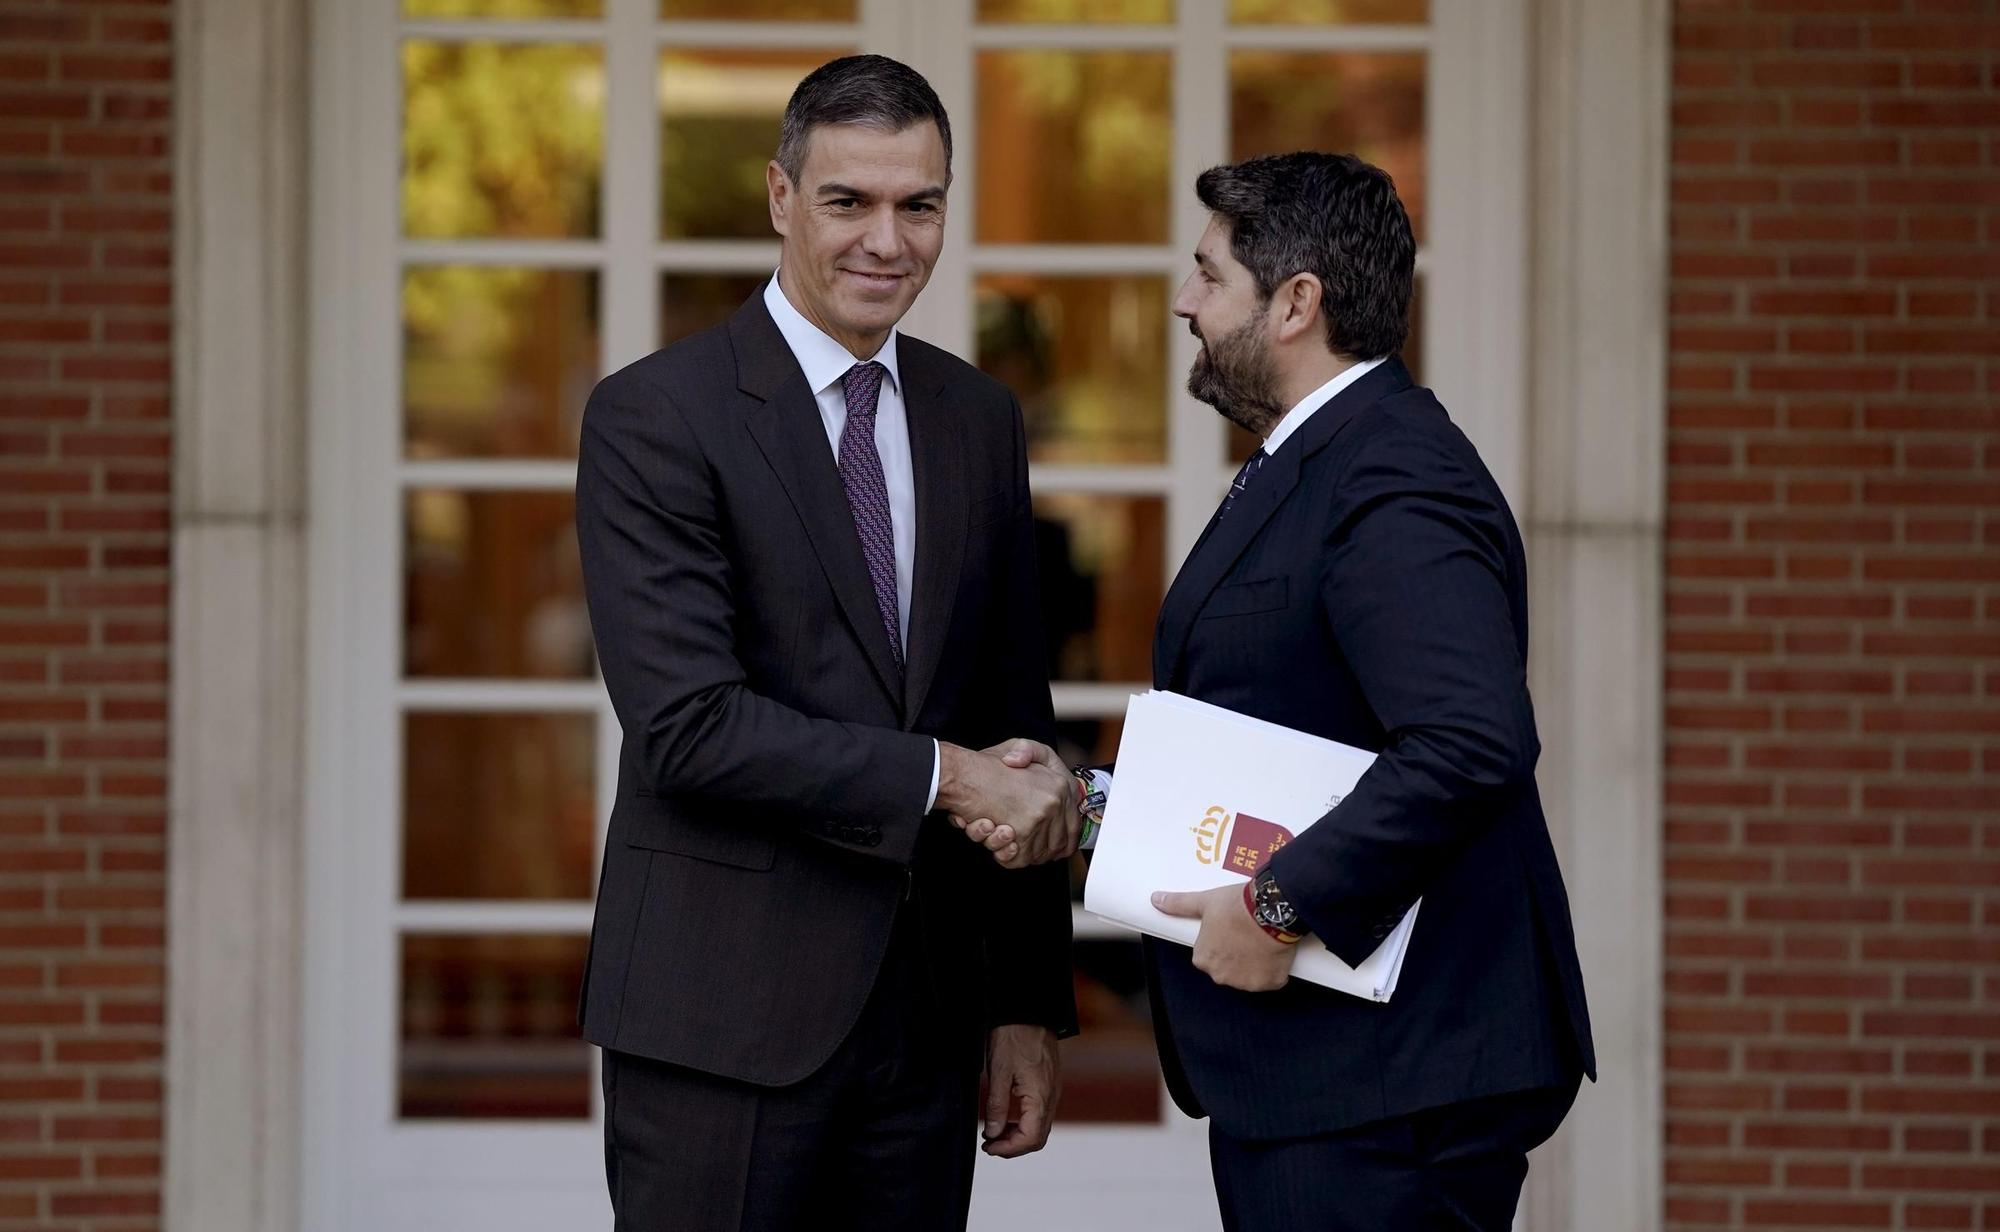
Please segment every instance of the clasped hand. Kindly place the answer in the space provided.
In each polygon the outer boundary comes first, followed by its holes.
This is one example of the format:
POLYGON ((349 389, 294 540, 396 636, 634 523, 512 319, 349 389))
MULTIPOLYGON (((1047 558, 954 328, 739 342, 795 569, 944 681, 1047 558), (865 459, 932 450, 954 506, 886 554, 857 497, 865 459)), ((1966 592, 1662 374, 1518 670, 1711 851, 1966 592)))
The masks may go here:
POLYGON ((943 745, 938 806, 949 813, 954 824, 987 849, 1003 867, 1016 869, 1068 857, 1075 852, 1081 827, 1074 780, 1052 749, 1033 741, 1017 740, 979 752, 943 745))

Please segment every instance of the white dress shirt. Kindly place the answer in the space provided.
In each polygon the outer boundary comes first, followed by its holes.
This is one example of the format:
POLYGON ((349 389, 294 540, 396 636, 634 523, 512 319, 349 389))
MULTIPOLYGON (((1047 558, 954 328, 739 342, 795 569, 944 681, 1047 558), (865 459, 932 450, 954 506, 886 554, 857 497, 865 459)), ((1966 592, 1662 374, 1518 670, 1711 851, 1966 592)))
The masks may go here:
POLYGON ((1331 401, 1337 394, 1386 361, 1386 356, 1354 364, 1307 395, 1292 407, 1273 428, 1263 447, 1267 457, 1273 455, 1317 410, 1331 401))
MULTIPOLYGON (((900 638, 906 659, 914 562, 916 512, 913 462, 897 357, 898 333, 894 328, 871 359, 887 369, 876 403, 875 443, 881 462, 891 514, 900 638)), ((846 347, 813 324, 788 300, 775 271, 764 291, 764 303, 813 391, 832 455, 836 460, 848 416, 842 377, 860 361, 846 347)), ((934 769, 927 811, 935 805, 942 753, 934 748, 934 769)))

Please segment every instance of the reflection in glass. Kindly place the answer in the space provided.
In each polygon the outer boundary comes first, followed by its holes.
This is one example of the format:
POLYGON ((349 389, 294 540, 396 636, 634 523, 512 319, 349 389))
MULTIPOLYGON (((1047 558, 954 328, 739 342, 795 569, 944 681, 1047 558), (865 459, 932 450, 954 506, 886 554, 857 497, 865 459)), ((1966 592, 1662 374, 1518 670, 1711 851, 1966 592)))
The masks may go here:
POLYGON ((1259 155, 1304 150, 1350 152, 1389 172, 1421 242, 1424 233, 1426 56, 1420 53, 1244 51, 1230 53, 1230 159, 1241 160, 1259 155))
POLYGON ((690 334, 724 322, 771 276, 767 273, 666 273, 661 278, 660 346, 665 346, 690 334))
POLYGON ((978 163, 977 240, 992 243, 1100 242, 1138 244, 1167 241, 1172 122, 1170 53, 1146 51, 995 50, 978 53, 978 163))
POLYGON ((1239 24, 1337 25, 1342 24, 1426 24, 1429 19, 1429 0, 1230 0, 1230 21, 1239 24))
POLYGON ((1035 527, 1051 677, 1071 681, 1144 681, 1151 677, 1151 636, 1163 590, 1165 503, 1160 497, 1041 492, 1034 497, 1035 527))
MULTIPOLYGON (((1409 321, 1409 330, 1400 357, 1417 384, 1424 384, 1423 325, 1424 279, 1420 274, 1414 279, 1409 321)), ((1228 429, 1230 460, 1239 465, 1250 457, 1261 441, 1246 430, 1231 424, 1228 429)))
POLYGON ((405 499, 405 673, 412 677, 588 678, 592 673, 593 653, 572 519, 572 497, 568 491, 524 492, 416 489, 405 499))
POLYGON ((405 457, 415 460, 457 457, 574 457, 576 452, 579 420, 599 367, 597 273, 484 266, 443 266, 406 269, 402 290, 404 431, 405 457))
POLYGON ((1080 1034, 1062 1043, 1063 1085, 1062 1117, 1071 1122, 1156 1124, 1162 1117, 1163 1084, 1151 1024, 1142 953, 1137 939, 1078 939, 1072 949, 1080 1034))
POLYGON ((404 231, 411 237, 592 237, 598 234, 602 159, 604 76, 601 48, 577 44, 450 43, 410 39, 401 47, 404 95, 402 194, 404 231))
POLYGON ((414 712, 404 715, 404 805, 403 896, 409 899, 589 899, 592 888, 594 832, 594 714, 563 714, 414 712))
POLYGON ((398 1107, 403 1118, 493 1118, 584 1119, 590 1115, 591 1058, 574 1021, 588 939, 582 935, 406 935, 402 938, 398 1107))
POLYGON ((768 215, 766 167, 776 153, 783 110, 798 82, 820 64, 847 53, 837 50, 674 50, 662 53, 657 89, 660 114, 661 235, 666 238, 775 238, 768 215))
POLYGON ((660 17, 666 20, 758 20, 851 21, 856 19, 858 0, 660 0, 660 17))
POLYGON ((1165 375, 1168 289, 1160 276, 1060 276, 989 274, 977 278, 978 366, 1013 388, 1022 403, 1033 461, 1081 463, 1160 462, 1165 460, 1167 395, 1165 375))
POLYGON ((402 0, 403 17, 415 19, 494 18, 530 19, 593 18, 603 16, 604 0, 402 0))
POLYGON ((983 22, 998 23, 1051 23, 1152 24, 1168 23, 1174 21, 1174 0, 978 0, 976 19, 983 22))

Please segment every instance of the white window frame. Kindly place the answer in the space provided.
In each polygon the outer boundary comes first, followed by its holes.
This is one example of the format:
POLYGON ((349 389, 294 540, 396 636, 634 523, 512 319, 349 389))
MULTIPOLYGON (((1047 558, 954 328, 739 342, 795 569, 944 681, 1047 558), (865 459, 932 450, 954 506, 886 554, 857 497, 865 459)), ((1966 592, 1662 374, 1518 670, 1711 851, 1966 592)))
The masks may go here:
MULTIPOLYGON (((1593 516, 1633 528, 1640 540, 1632 559, 1649 561, 1646 536, 1658 537, 1657 492, 1648 492, 1647 447, 1657 450, 1659 402, 1656 375, 1642 370, 1621 383, 1605 367, 1657 355, 1663 340, 1656 312, 1593 319, 1577 298, 1591 293, 1657 287, 1663 188, 1652 160, 1663 161, 1664 137, 1655 118, 1633 111, 1661 90, 1667 51, 1657 0, 1621 0, 1611 20, 1593 7, 1589 29, 1581 0, 1541 0, 1534 33, 1545 54, 1578 55, 1578 63, 1559 65, 1574 118, 1551 114, 1547 103, 1532 118, 1504 112, 1483 130, 1475 148, 1447 152, 1435 98, 1447 59, 1496 43, 1440 38, 1431 64, 1430 157, 1434 166, 1448 154, 1465 157, 1506 194, 1524 203, 1523 184, 1529 124, 1540 134, 1535 150, 1564 190, 1573 195, 1606 178, 1617 178, 1615 199, 1632 210, 1624 225, 1573 232, 1542 222, 1537 237, 1562 285, 1535 287, 1536 307, 1568 307, 1564 319, 1606 346, 1589 356, 1569 338, 1537 337, 1533 366, 1537 392, 1565 399, 1548 423, 1540 413, 1531 426, 1524 409, 1528 371, 1520 339, 1510 348, 1482 329, 1520 316, 1529 294, 1524 268, 1525 209, 1503 224, 1473 216, 1470 195, 1455 202, 1433 177, 1430 261, 1434 267, 1478 271, 1462 313, 1434 289, 1426 299, 1431 339, 1438 339, 1440 327, 1467 330, 1477 341, 1452 356, 1432 341, 1429 379, 1479 443, 1519 509, 1532 448, 1537 478, 1562 477, 1583 491, 1544 517, 1528 516, 1531 539, 1545 542, 1586 536, 1593 516), (1628 508, 1561 464, 1574 463, 1595 443, 1591 459, 1601 461, 1626 437, 1635 445, 1608 473, 1636 482, 1628 508), (1577 434, 1577 456, 1548 444, 1551 426, 1577 434), (1584 403, 1592 395, 1612 390, 1633 395, 1624 401, 1584 403), (1629 85, 1635 78, 1650 88, 1634 100, 1629 85), (1461 205, 1466 215, 1453 224, 1448 211, 1461 205), (1585 67, 1584 51, 1605 53, 1585 67), (1514 127, 1491 142, 1492 129, 1514 127), (1590 154, 1609 161, 1586 166, 1590 154)), ((309 1060, 325 1056, 328 1044, 348 1029, 346 974, 359 955, 341 925, 368 906, 342 890, 353 873, 374 874, 394 893, 393 861, 355 859, 350 826, 354 819, 353 703, 358 665, 383 662, 396 672, 398 571, 388 571, 386 588, 355 584, 379 568, 366 558, 367 543, 396 543, 399 502, 367 502, 363 472, 400 452, 392 416, 386 432, 343 418, 342 409, 360 405, 363 396, 387 394, 378 406, 395 407, 394 365, 378 363, 380 348, 364 342, 385 305, 394 305, 401 260, 386 258, 382 238, 398 231, 393 159, 383 160, 368 132, 395 131, 396 61, 371 27, 367 5, 330 1, 311 4, 314 93, 310 175, 316 224, 309 238, 311 257, 311 384, 310 461, 315 515, 311 522, 311 572, 306 727, 305 924, 304 1054, 309 1060)), ((1657 1110, 1657 956, 1645 953, 1647 929, 1642 925, 1629 936, 1621 929, 1586 943, 1586 950, 1635 959, 1629 976, 1614 979, 1618 1027, 1636 1033, 1640 1057, 1609 1116, 1626 1156, 1615 1171, 1616 1188, 1574 1179, 1564 1185, 1574 1194, 1591 1194, 1633 1214, 1618 1226, 1639 1226, 1657 1218, 1657 1177, 1648 1173, 1647 1158, 1657 1170, 1658 1126, 1647 1127, 1646 1109, 1657 1110)), ((341 1227, 342 1194, 357 1178, 339 1127, 353 1113, 351 1075, 332 1067, 313 1067, 305 1075, 301 1150, 306 1227, 341 1227)), ((173 981, 176 995, 175 1074, 189 1076, 194 1043, 207 1041, 186 1024, 218 1018, 181 998, 193 971, 226 969, 231 957, 192 950, 205 907, 187 896, 210 866, 176 859, 173 981)), ((286 14, 233 0, 185 0, 180 12, 182 46, 199 45, 218 52, 206 62, 222 64, 235 36, 285 39, 286 14)), ((170 1106, 177 1149, 169 1154, 169 1217, 196 1187, 215 1185, 216 1172, 188 1172, 207 1144, 187 1127, 221 1124, 225 1091, 186 1081, 170 1106)), ((652 348, 651 315, 657 305, 657 265, 638 269, 610 267, 601 282, 607 303, 645 304, 644 317, 603 314, 603 346, 607 369, 652 348), (644 278, 644 291, 612 289, 620 278, 644 278)), ((181 191, 199 201, 229 197, 225 186, 261 177, 216 176, 216 170, 281 168, 287 152, 281 113, 262 130, 274 134, 229 155, 217 139, 195 149, 183 143, 183 168, 203 167, 208 175, 180 177, 181 191)), ((263 404, 254 394, 283 390, 283 381, 224 390, 184 361, 176 413, 183 422, 230 424, 255 431, 257 414, 282 413, 282 398, 263 404)), ((202 712, 195 705, 177 701, 175 852, 199 852, 198 837, 218 825, 187 816, 186 801, 227 789, 197 759, 226 752, 188 732, 182 715, 202 712)), ((1637 673, 1610 660, 1598 659, 1591 677, 1627 685, 1641 712, 1658 691, 1643 666, 1658 663, 1657 619, 1646 612, 1619 610, 1637 673)), ((219 293, 242 285, 243 267, 208 257, 224 247, 221 238, 196 261, 180 264, 187 303, 202 308, 204 324, 226 323, 232 315, 216 307, 219 293)), ((1616 884, 1639 892, 1639 901, 1657 901, 1657 854, 1622 828, 1615 841, 1595 848, 1631 866, 1616 884)), ((924 40, 885 21, 886 5, 865 0, 862 45, 903 54, 924 66, 924 40)), ((656 150, 648 144, 643 157, 619 161, 621 124, 628 133, 635 109, 613 103, 607 114, 607 173, 622 163, 638 180, 651 177, 656 150)), ((223 657, 215 638, 192 644, 176 633, 176 689, 200 690, 202 677, 188 669, 223 657)), ((621 63, 644 61, 641 79, 651 82, 656 40, 607 39, 607 67, 615 78, 621 63)), ((205 614, 211 630, 229 627, 227 609, 188 591, 185 579, 177 591, 181 629, 205 614)), ((640 212, 651 229, 655 195, 627 185, 614 191, 607 177, 607 237, 618 210, 640 212)), ((1657 753, 1644 737, 1657 729, 1657 716, 1644 713, 1616 723, 1620 752, 1657 753)), ((228 212, 203 208, 201 219, 182 221, 178 254, 187 255, 195 232, 224 237, 228 212)), ((1220 431, 1205 408, 1175 407, 1171 434, 1212 432, 1219 445, 1220 431)), ((218 560, 219 536, 177 534, 177 560, 218 560)), ((1503 43, 1526 41, 1525 0, 1504 0, 1515 18, 1491 18, 1503 43)), ((1192 206, 1191 169, 1176 151, 1176 240, 1185 230, 1179 212, 1192 206)), ((219 130, 214 113, 178 108, 182 136, 219 130)), ((939 84, 955 114, 968 115, 969 74, 939 84)), ((195 463, 229 460, 241 447, 212 433, 195 463)), ((1227 465, 1218 463, 1188 480, 1196 489, 1206 483, 1210 506, 1226 479, 1227 465)), ((1574 725, 1577 760, 1587 767, 1593 725, 1588 718, 1574 725)), ((1452 82, 1467 81, 1498 57, 1469 56, 1456 61, 1468 74, 1449 73, 1452 82)), ((281 902, 257 908, 260 922, 292 920, 293 905, 281 902)), ((223 521, 254 501, 224 497, 208 503, 223 521)), ((181 357, 224 332, 210 329, 203 339, 190 329, 180 334, 181 357)), ((1192 537, 1182 514, 1171 519, 1174 558, 1192 537)), ((1072 696, 1064 706, 1067 712, 1101 709, 1106 696, 1072 696)), ((1564 605, 1563 627, 1575 627, 1580 592, 1554 597, 1564 605)), ((283 623, 282 595, 255 610, 254 618, 283 623)), ((264 255, 262 268, 279 276, 270 285, 282 294, 284 256, 264 255)), ((1641 823, 1658 812, 1656 798, 1625 802, 1641 823)), ((257 201, 260 217, 283 214, 283 193, 257 201)), ((1658 781, 1642 767, 1616 783, 1641 789, 1658 781)), ((273 95, 304 93, 295 80, 261 83, 273 95)), ((274 1147, 264 1168, 288 1169, 293 1153, 274 1147)), ((276 353, 250 360, 279 373, 291 359, 276 353)), ((188 517, 186 474, 177 479, 177 507, 188 517)), ((614 22, 637 7, 632 0, 611 0, 614 22)), ((1563 669, 1565 660, 1542 654, 1540 675, 1563 669)), ((1184 24, 1206 0, 1181 0, 1184 24)), ((1585 893, 1577 895, 1587 935, 1592 915, 1585 893)), ((601 23, 562 23, 561 33, 582 32, 601 23)), ((283 1192, 284 1186, 265 1177, 257 1186, 260 1192, 283 1192)), ((968 294, 957 298, 969 321, 960 331, 968 343, 970 302, 968 294)), ((1565 851, 1594 851, 1590 842, 1564 841, 1565 851)), ((746 269, 763 267, 748 247, 741 254, 746 269)), ((424 1151, 412 1151, 413 1172, 422 1172, 424 1151)), ((203 83, 195 91, 202 98, 223 94, 203 83)), ((1478 0, 1437 0, 1440 10, 1478 0)), ((748 43, 733 26, 724 43, 748 43)), ((661 264, 677 260, 670 246, 662 246, 661 264)), ((694 264, 704 270, 720 268, 705 255, 694 264)), ((223 894, 209 900, 218 905, 241 901, 223 894)), ((1566 199, 1564 220, 1573 221, 1575 205, 1566 199)), ((277 583, 282 590, 283 556, 280 542, 277 583)), ((963 225, 954 232, 960 245, 970 236, 963 225)), ((1537 607, 1545 630, 1550 622, 1547 607, 1537 607)), ((264 1126, 263 1133, 289 1134, 285 1127, 264 1126)), ((518 1201, 510 1194, 506 1206, 518 1214, 518 1201)), ((519 250, 508 249, 509 261, 522 260, 519 250)), ((1219 114, 1213 148, 1221 146, 1219 114)), ((1182 94, 1181 70, 1177 70, 1176 97, 1182 94)), ((940 342, 947 332, 926 328, 940 342)), ((501 1148, 508 1163, 518 1152, 501 1148)), ((1594 1216, 1585 1224, 1610 1226, 1594 1216)), ((939 277, 949 272, 950 250, 939 277)), ((1572 879, 1582 872, 1571 859, 1572 879)))

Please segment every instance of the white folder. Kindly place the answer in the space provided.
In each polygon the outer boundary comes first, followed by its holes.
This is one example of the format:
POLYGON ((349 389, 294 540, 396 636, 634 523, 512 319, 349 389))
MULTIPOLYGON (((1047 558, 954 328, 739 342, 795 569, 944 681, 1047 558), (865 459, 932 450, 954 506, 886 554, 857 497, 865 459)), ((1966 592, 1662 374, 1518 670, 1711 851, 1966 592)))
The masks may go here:
MULTIPOLYGON (((1162 939, 1193 946, 1200 921, 1167 916, 1150 905, 1154 890, 1204 890, 1244 883, 1265 858, 1338 805, 1373 761, 1374 754, 1169 692, 1151 691, 1130 699, 1113 780, 1086 885, 1085 908, 1097 915, 1162 939)), ((1371 956, 1352 968, 1309 936, 1299 944, 1291 976, 1378 1002, 1387 1002, 1394 992, 1420 903, 1412 906, 1371 956)))

